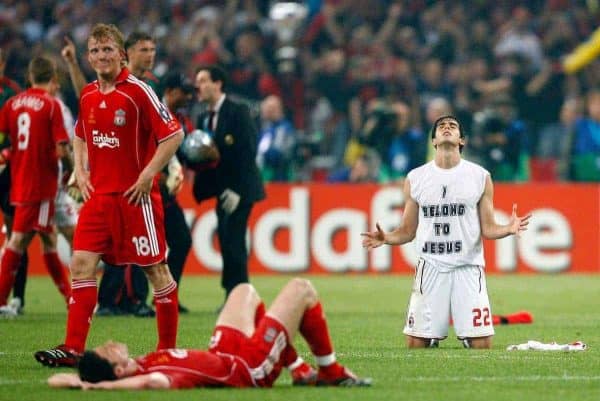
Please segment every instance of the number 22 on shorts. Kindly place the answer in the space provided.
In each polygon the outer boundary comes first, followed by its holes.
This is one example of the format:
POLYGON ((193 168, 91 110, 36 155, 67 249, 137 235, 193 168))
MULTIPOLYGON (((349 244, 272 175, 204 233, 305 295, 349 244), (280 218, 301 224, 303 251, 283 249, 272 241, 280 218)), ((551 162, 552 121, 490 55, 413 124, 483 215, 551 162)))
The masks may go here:
POLYGON ((472 309, 473 315, 473 326, 476 327, 485 326, 489 326, 491 323, 490 315, 490 311, 489 308, 485 307, 483 309, 477 308, 472 309))

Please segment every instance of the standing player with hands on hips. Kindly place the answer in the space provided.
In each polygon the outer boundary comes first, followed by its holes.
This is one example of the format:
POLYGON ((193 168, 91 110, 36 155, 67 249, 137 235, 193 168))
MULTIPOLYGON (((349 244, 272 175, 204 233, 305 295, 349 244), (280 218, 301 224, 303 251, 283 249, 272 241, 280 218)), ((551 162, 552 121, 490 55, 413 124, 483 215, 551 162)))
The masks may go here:
POLYGON ((447 338, 449 322, 452 317, 457 338, 468 348, 491 348, 493 333, 492 316, 483 268, 485 263, 483 253, 482 236, 488 239, 499 239, 526 230, 531 215, 517 216, 515 203, 510 219, 506 225, 498 225, 494 219, 493 186, 489 172, 478 165, 463 159, 461 153, 465 143, 465 137, 458 120, 452 116, 445 116, 436 120, 430 133, 435 150, 435 159, 411 171, 404 182, 405 206, 401 226, 389 232, 383 232, 378 223, 376 231, 363 233, 363 248, 372 249, 384 245, 400 245, 415 240, 420 257, 417 264, 404 332, 409 348, 437 347, 441 339, 447 338))
POLYGON ((65 343, 55 348, 35 353, 35 358, 45 366, 74 366, 84 349, 97 296, 96 267, 101 258, 108 263, 116 265, 135 264, 142 266, 154 288, 158 331, 158 349, 171 348, 176 345, 178 314, 177 286, 165 262, 165 241, 162 204, 157 182, 157 175, 179 147, 183 137, 181 126, 148 86, 133 75, 124 67, 125 55, 123 35, 114 25, 98 24, 92 28, 88 41, 88 59, 98 78, 83 89, 80 99, 79 116, 74 140, 75 174, 84 202, 74 236, 74 250, 71 264, 72 294, 68 312, 65 343))

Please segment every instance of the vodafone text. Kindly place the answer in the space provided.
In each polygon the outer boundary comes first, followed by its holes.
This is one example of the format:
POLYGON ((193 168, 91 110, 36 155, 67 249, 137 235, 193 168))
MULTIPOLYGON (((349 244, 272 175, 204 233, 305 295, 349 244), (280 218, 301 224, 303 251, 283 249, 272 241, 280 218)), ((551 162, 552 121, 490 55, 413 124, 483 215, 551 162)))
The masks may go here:
MULTIPOLYGON (((370 206, 361 208, 333 207, 316 215, 311 208, 319 200, 311 199, 310 187, 290 187, 286 207, 273 207, 257 214, 248 233, 248 246, 255 259, 264 271, 279 272, 409 272, 417 262, 417 253, 412 243, 397 247, 380 247, 369 253, 362 248, 360 233, 374 226, 377 221, 385 231, 397 227, 401 223, 404 200, 402 192, 392 187, 383 187, 374 192, 370 199, 370 206), (287 233, 287 243, 282 246, 275 241, 282 231, 287 233)), ((572 261, 573 235, 570 223, 559 210, 548 208, 531 209, 532 216, 529 230, 523 233, 518 241, 513 235, 491 243, 493 250, 486 254, 488 269, 507 272, 516 271, 518 259, 533 271, 546 272, 557 272, 568 270, 572 261)), ((188 220, 193 226, 193 248, 196 259, 208 270, 218 272, 221 268, 218 250, 213 246, 213 239, 216 228, 216 216, 212 210, 196 215, 196 209, 186 209, 188 220)), ((496 209, 497 222, 506 223, 510 212, 496 209)), ((457 245, 453 244, 453 252, 457 245)))

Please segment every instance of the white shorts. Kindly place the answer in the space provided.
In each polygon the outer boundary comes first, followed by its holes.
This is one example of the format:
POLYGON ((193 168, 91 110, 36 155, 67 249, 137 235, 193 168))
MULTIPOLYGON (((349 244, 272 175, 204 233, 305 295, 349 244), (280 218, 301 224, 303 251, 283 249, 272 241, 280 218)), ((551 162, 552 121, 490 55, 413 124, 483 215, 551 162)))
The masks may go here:
POLYGON ((57 227, 67 227, 76 225, 78 218, 80 205, 72 198, 68 194, 66 190, 62 188, 59 188, 55 199, 55 214, 54 219, 57 227))
POLYGON ((443 339, 447 337, 450 320, 452 318, 456 334, 459 339, 492 336, 494 332, 492 321, 492 313, 487 292, 486 282, 483 267, 470 265, 460 267, 447 271, 438 268, 420 258, 415 271, 415 277, 408 309, 404 334, 416 337, 430 339, 443 339))

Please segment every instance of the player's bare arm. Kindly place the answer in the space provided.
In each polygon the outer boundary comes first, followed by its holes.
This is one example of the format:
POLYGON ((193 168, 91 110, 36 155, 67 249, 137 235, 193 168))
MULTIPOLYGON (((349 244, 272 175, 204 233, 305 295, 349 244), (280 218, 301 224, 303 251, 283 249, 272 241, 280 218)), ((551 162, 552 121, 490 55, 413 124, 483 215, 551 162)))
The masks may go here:
POLYGON ((144 196, 149 194, 151 190, 154 177, 161 171, 175 153, 182 141, 184 136, 183 131, 179 130, 171 136, 159 144, 154 155, 148 164, 142 171, 137 180, 123 195, 128 198, 128 202, 137 205, 141 202, 144 196))
POLYGON ((59 388, 80 388, 84 390, 101 389, 127 389, 131 390, 154 389, 164 389, 169 388, 170 382, 166 375, 158 372, 154 372, 149 374, 129 377, 112 381, 104 381, 96 383, 83 382, 76 373, 61 373, 52 375, 47 382, 50 387, 59 388))
POLYGON ((82 382, 79 377, 77 373, 60 373, 52 375, 48 378, 47 382, 50 387, 59 388, 81 388, 82 382))
POLYGON ((379 223, 376 224, 377 231, 361 233, 363 240, 362 244, 364 248, 373 249, 385 244, 390 245, 400 245, 411 241, 415 238, 418 222, 418 205, 415 200, 410 197, 410 180, 404 180, 404 194, 406 200, 401 225, 397 228, 387 233, 380 229, 379 223))
POLYGON ((74 170, 76 181, 81 193, 83 200, 87 201, 90 197, 94 189, 90 181, 90 175, 87 166, 87 147, 84 141, 76 136, 73 139, 74 161, 74 170))
POLYGON ((96 389, 111 390, 115 390, 119 389, 128 390, 159 389, 166 389, 170 387, 170 382, 167 376, 159 372, 155 372, 143 375, 127 377, 113 381, 103 381, 96 383, 82 382, 81 388, 85 390, 96 389))
POLYGON ((77 59, 76 48, 73 42, 69 37, 65 36, 64 39, 65 43, 66 43, 61 52, 61 54, 68 67, 69 74, 76 96, 79 97, 82 89, 87 83, 84 75, 80 67, 77 59))
POLYGON ((493 185, 490 176, 487 176, 484 192, 479 203, 479 215, 481 227, 481 232, 483 237, 489 239, 498 239, 503 238, 509 235, 518 235, 527 229, 531 215, 517 216, 517 205, 513 203, 512 213, 509 222, 505 225, 501 225, 497 224, 494 217, 493 194, 493 185))

